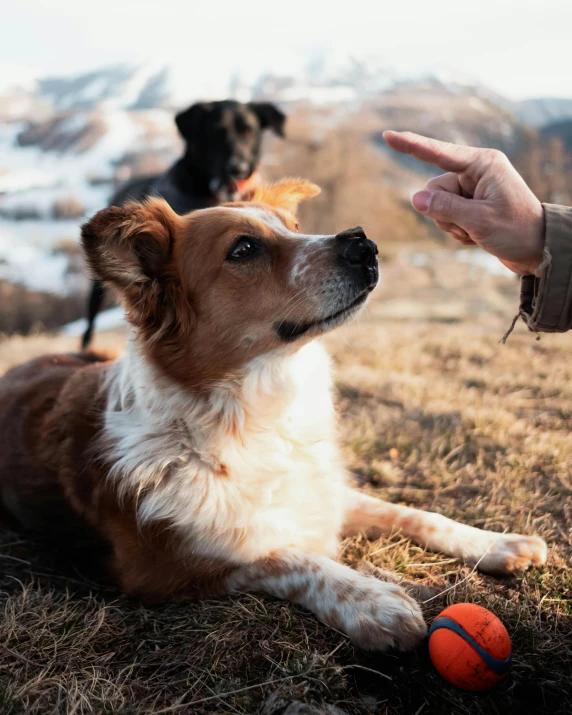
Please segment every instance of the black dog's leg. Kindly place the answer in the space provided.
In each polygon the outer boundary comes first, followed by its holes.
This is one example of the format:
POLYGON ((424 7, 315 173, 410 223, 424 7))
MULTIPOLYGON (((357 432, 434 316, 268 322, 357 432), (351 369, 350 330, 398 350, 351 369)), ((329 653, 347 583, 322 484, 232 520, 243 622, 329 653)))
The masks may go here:
POLYGON ((102 280, 94 280, 92 286, 92 288, 88 303, 88 326, 82 338, 81 346, 85 350, 89 345, 91 341, 93 333, 95 319, 101 308, 105 295, 105 286, 102 280))

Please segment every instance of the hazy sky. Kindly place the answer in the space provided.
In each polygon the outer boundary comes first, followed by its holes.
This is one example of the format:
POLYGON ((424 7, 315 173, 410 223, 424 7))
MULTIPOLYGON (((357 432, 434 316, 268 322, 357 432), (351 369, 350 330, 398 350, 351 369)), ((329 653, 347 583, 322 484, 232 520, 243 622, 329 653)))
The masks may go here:
POLYGON ((70 73, 118 61, 163 63, 174 66, 179 83, 188 76, 190 86, 206 95, 211 86, 215 92, 234 69, 242 69, 250 75, 266 69, 288 69, 314 48, 327 48, 335 54, 376 54, 399 72, 416 73, 437 68, 448 69, 470 76, 515 99, 530 96, 572 96, 572 2, 568 0, 481 0, 472 3, 461 0, 327 0, 288 0, 279 3, 266 0, 210 0, 178 2, 171 0, 98 0, 88 3, 81 0, 19 0, 3 7, 0 35, 0 67, 3 76, 23 70, 35 74, 70 73))

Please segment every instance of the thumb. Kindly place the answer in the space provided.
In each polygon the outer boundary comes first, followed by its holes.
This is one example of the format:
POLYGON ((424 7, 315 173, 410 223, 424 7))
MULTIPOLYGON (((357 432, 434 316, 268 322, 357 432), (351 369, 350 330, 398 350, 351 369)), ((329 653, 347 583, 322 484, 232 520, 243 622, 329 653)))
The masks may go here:
POLYGON ((483 222, 479 220, 479 212, 483 209, 478 201, 462 197, 457 194, 445 191, 420 191, 412 196, 412 205, 417 211, 434 220, 446 223, 456 224, 470 234, 475 227, 483 222))

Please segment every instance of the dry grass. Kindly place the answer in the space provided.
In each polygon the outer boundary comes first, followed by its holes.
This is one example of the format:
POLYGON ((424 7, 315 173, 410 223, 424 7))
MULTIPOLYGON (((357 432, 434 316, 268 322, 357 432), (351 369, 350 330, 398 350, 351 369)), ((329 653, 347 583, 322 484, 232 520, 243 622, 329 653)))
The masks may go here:
MULTIPOLYGON (((513 672, 500 687, 485 695, 464 694, 445 684, 433 671, 424 648, 409 655, 371 655, 356 650, 345 638, 294 605, 253 596, 194 604, 146 608, 97 587, 80 574, 64 572, 32 539, 6 533, 0 547, 2 616, 0 620, 0 713, 140 713, 220 713, 282 715, 291 701, 321 705, 319 712, 378 713, 568 713, 572 711, 572 444, 572 336, 544 336, 539 343, 521 327, 504 348, 497 344, 506 322, 499 318, 452 324, 385 320, 384 305, 378 298, 361 320, 328 338, 338 365, 341 432, 348 464, 365 489, 380 497, 438 511, 481 527, 540 533, 550 544, 548 565, 521 577, 501 580, 477 574, 452 559, 426 552, 398 536, 371 544, 355 538, 344 543, 343 560, 355 566, 389 569, 439 593, 423 607, 429 620, 448 603, 467 600, 481 603, 499 615, 512 635, 515 661, 513 672)), ((0 345, 0 370, 47 349, 76 349, 75 339, 15 338, 0 345)), ((120 342, 118 336, 105 336, 105 346, 120 342)), ((318 712, 291 707, 287 712, 318 712)))

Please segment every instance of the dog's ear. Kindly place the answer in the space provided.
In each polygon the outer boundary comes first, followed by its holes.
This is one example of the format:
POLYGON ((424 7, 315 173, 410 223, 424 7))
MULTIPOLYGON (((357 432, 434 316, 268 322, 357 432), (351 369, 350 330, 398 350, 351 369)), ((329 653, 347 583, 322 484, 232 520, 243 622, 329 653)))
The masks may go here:
POLYGON ((82 226, 81 235, 82 245, 87 262, 93 274, 98 278, 108 282, 120 290, 135 286, 142 286, 163 277, 171 257, 174 231, 178 217, 163 199, 148 199, 145 203, 129 202, 120 207, 113 207, 101 210, 92 219, 82 226))
POLYGON ((316 184, 300 179, 291 178, 282 180, 271 184, 261 184, 245 190, 240 197, 240 201, 251 201, 257 203, 262 203, 287 211, 296 217, 298 207, 300 202, 314 197, 319 194, 321 190, 316 184))
POLYGON ((273 104, 268 102, 252 102, 248 105, 256 114, 262 129, 271 128, 279 137, 284 137, 285 133, 284 129, 286 120, 286 115, 273 104))
POLYGON ((204 102, 198 102, 175 116, 175 121, 178 129, 182 137, 187 141, 191 141, 197 137, 198 131, 202 117, 209 113, 212 109, 212 103, 204 102))
POLYGON ((180 219, 163 199, 153 198, 143 203, 131 202, 119 207, 111 207, 98 212, 91 220, 82 226, 81 237, 83 250, 89 267, 94 276, 107 282, 118 292, 127 311, 129 321, 144 330, 148 336, 153 336, 170 325, 181 327, 182 321, 177 319, 178 306, 181 298, 180 285, 172 268, 172 258, 175 230, 180 219))

